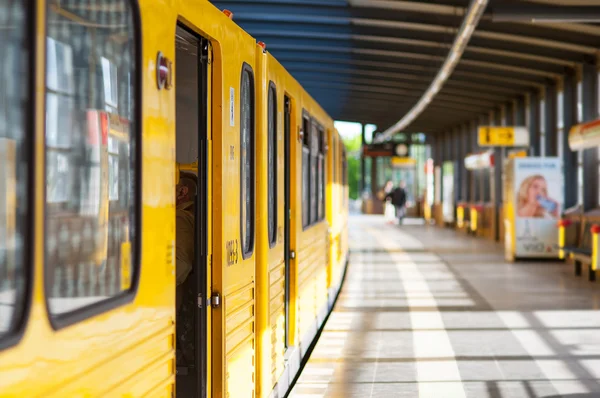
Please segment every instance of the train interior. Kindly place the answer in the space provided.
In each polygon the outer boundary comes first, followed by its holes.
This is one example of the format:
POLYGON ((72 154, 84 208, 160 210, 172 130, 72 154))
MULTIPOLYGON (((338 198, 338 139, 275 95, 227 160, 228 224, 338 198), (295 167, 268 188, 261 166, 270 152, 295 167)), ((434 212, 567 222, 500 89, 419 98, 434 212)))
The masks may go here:
MULTIPOLYGON (((176 189, 179 195, 181 186, 185 186, 191 194, 177 205, 176 250, 183 250, 191 248, 185 242, 193 233, 194 254, 184 253, 193 258, 192 269, 185 279, 177 282, 176 293, 176 346, 177 378, 176 382, 177 396, 185 397, 206 396, 201 392, 206 390, 206 354, 202 348, 206 346, 206 308, 198 305, 198 297, 206 297, 206 248, 207 236, 205 232, 207 215, 206 198, 206 134, 207 130, 206 57, 207 45, 203 40, 178 25, 176 33, 175 84, 176 100, 176 161, 179 166, 179 179, 176 189), (193 213, 194 227, 192 231, 189 225, 181 227, 189 213, 193 213), (188 213, 182 217, 182 211, 188 213)), ((179 259, 183 253, 177 252, 176 268, 180 268, 179 259)))

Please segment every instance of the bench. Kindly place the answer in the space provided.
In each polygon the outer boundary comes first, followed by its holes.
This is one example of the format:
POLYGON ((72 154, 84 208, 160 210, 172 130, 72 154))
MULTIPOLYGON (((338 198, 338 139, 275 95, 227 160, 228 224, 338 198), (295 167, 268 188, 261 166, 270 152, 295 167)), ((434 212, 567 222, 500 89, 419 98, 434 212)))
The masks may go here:
POLYGON ((600 232, 600 216, 595 214, 579 214, 579 216, 574 215, 568 218, 564 218, 559 224, 559 246, 561 253, 561 258, 567 258, 574 261, 575 275, 582 275, 582 270, 584 265, 588 267, 588 279, 593 282, 596 278, 597 258, 597 237, 600 232))

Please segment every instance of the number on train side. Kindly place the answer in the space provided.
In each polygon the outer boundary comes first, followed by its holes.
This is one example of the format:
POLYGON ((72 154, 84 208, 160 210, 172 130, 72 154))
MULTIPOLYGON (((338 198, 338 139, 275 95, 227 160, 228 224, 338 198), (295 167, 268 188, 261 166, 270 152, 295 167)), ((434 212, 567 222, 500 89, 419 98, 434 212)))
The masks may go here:
POLYGON ((239 257, 239 248, 238 241, 237 239, 235 240, 231 240, 226 242, 226 244, 227 262, 228 266, 238 263, 239 257))

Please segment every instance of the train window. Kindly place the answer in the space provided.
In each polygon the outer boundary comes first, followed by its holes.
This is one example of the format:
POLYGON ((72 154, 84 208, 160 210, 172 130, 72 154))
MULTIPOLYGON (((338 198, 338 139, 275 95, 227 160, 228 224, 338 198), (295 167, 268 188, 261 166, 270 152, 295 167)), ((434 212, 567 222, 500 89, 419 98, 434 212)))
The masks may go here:
POLYGON ((318 210, 317 206, 318 202, 317 197, 318 193, 317 184, 317 179, 318 143, 318 136, 316 124, 313 119, 310 124, 310 173, 309 180, 310 202, 310 222, 313 223, 317 221, 318 217, 318 210))
POLYGON ((268 233, 270 245, 276 244, 277 234, 276 229, 277 223, 277 201, 276 197, 277 193, 277 111, 277 104, 276 89, 275 85, 271 82, 269 87, 268 102, 268 221, 268 233))
POLYGON ((242 70, 240 104, 240 164, 241 170, 240 174, 241 182, 241 241, 243 258, 247 258, 253 252, 254 238, 254 99, 254 87, 252 69, 245 63, 242 70))
POLYGON ((311 132, 310 125, 310 119, 307 115, 303 115, 303 134, 302 157, 302 219, 303 227, 306 227, 310 225, 310 182, 310 136, 311 132))
POLYGON ((322 127, 318 126, 318 159, 317 157, 318 165, 318 204, 317 202, 318 210, 318 219, 320 220, 324 219, 325 205, 325 170, 324 166, 325 144, 325 138, 324 131, 322 127))
POLYGON ((336 163, 337 157, 337 144, 335 134, 332 134, 332 145, 331 149, 332 157, 332 182, 333 186, 337 181, 337 177, 336 172, 337 165, 336 163))
MULTIPOLYGON (((89 311, 77 311, 113 298, 126 297, 134 284, 138 259, 133 256, 136 242, 137 206, 135 198, 138 194, 136 168, 139 163, 136 153, 139 124, 134 116, 137 94, 135 81, 138 50, 136 20, 131 2, 108 0, 93 0, 91 5, 83 6, 77 2, 49 3, 47 10, 46 69, 46 172, 45 277, 49 311, 52 319, 60 322, 67 313, 75 312, 68 320, 77 320, 91 315, 89 311)), ((99 311, 109 307, 93 306, 99 311)), ((112 304, 117 305, 120 300, 111 300, 112 304)))
POLYGON ((2 86, 0 98, 0 339, 10 335, 18 329, 23 318, 26 298, 26 272, 28 251, 25 246, 30 229, 27 225, 28 201, 23 199, 32 196, 28 190, 29 160, 29 146, 26 141, 28 137, 30 115, 29 82, 29 45, 31 40, 27 38, 27 30, 30 23, 27 19, 26 2, 7 0, 0 0, 0 7, 2 38, 0 42, 0 75, 2 79, 2 86))
POLYGON ((342 191, 341 189, 342 195, 342 206, 345 207, 347 203, 348 197, 346 189, 347 187, 348 182, 347 177, 347 163, 346 152, 343 148, 342 151, 342 191))

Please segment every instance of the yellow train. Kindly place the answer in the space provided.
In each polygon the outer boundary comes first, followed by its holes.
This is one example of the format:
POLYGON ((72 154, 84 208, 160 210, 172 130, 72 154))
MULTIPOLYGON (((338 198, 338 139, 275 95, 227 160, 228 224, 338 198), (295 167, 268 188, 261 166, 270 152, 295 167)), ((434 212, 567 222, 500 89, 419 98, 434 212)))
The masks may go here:
POLYGON ((204 0, 104 0, 76 1, 42 0, 20 1, 0 0, 0 75, 3 81, 0 98, 0 397, 30 397, 121 396, 280 397, 286 393, 339 290, 348 256, 346 154, 332 120, 264 47, 234 23, 230 15, 204 0), (195 231, 176 236, 176 190, 190 180, 187 208, 195 231), (183 283, 176 287, 176 259, 184 252, 176 249, 185 237, 193 243, 193 268, 183 283), (183 324, 190 326, 187 336, 180 336, 183 324), (177 309, 181 289, 182 309, 177 309))

